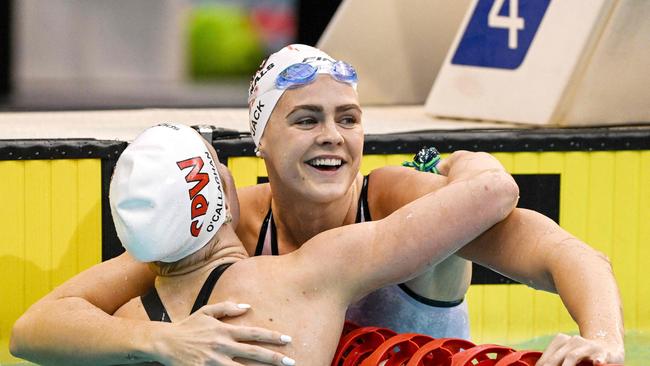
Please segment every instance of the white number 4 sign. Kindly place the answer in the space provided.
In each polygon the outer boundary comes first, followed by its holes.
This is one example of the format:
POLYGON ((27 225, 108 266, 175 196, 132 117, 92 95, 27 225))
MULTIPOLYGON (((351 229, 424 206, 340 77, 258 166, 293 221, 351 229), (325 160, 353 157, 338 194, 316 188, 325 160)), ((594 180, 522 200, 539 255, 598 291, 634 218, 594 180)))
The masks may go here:
POLYGON ((511 49, 518 49, 518 31, 524 29, 524 19, 520 17, 518 13, 519 7, 519 0, 509 0, 509 12, 508 16, 498 15, 504 4, 505 0, 495 0, 489 12, 488 19, 488 26, 492 28, 503 28, 508 29, 508 47, 511 49))

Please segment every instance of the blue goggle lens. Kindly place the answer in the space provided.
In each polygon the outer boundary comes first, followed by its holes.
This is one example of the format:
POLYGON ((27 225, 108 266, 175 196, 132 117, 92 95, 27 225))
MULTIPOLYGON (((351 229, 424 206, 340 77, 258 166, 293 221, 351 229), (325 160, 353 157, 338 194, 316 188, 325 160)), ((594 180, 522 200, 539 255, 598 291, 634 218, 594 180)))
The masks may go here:
POLYGON ((351 65, 345 62, 341 61, 337 61, 333 66, 332 72, 332 76, 334 76, 337 80, 348 83, 357 83, 358 79, 356 71, 351 65))
MULTIPOLYGON (((283 89, 305 85, 314 81, 319 70, 320 69, 324 68, 324 66, 317 67, 306 63, 296 63, 288 67, 279 74, 276 80, 276 88, 283 89)), ((352 66, 342 61, 337 61, 327 68, 328 74, 329 74, 339 81, 347 83, 356 83, 358 79, 357 74, 352 66)))
POLYGON ((309 64, 303 63, 297 63, 288 67, 279 74, 275 84, 278 89, 285 89, 295 85, 301 85, 309 83, 314 80, 318 70, 317 68, 309 64))

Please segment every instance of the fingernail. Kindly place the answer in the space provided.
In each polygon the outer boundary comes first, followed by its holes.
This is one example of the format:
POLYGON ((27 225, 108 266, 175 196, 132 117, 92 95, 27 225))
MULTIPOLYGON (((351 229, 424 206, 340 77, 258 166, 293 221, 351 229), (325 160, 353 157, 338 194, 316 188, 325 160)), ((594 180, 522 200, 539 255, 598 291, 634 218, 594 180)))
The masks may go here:
POLYGON ((251 307, 251 305, 242 303, 241 304, 237 304, 237 307, 240 309, 250 309, 251 307))
POLYGON ((285 356, 282 360, 282 364, 287 366, 291 366, 295 365, 295 360, 294 360, 290 358, 285 356))
POLYGON ((288 335, 281 335, 280 340, 285 343, 290 343, 292 341, 292 337, 288 335))

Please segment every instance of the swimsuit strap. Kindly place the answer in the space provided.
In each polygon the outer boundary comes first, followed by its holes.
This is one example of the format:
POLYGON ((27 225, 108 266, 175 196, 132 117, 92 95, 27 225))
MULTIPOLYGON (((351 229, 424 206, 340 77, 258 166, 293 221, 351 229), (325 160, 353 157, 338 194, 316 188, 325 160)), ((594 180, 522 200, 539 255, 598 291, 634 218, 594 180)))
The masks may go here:
POLYGON ((277 231, 272 212, 270 207, 269 210, 262 224, 258 238, 258 241, 254 255, 254 256, 265 255, 279 255, 279 249, 277 239, 277 231))
POLYGON ((272 212, 269 225, 271 229, 271 255, 279 255, 279 250, 277 238, 277 231, 275 223, 273 217, 272 212))
POLYGON ((401 289, 408 295, 415 300, 423 304, 435 307, 442 308, 447 308, 454 307, 461 304, 464 300, 464 296, 460 299, 451 301, 446 301, 430 299, 426 297, 419 295, 409 288, 403 283, 398 285, 400 289, 401 289))
MULTIPOLYGON (((279 255, 279 248, 277 238, 277 229, 274 220, 271 207, 269 207, 269 210, 265 218, 262 223, 254 256, 269 254, 272 255, 279 255), (270 247, 270 254, 269 251, 269 245, 270 247)), ((367 197, 368 195, 368 190, 369 176, 364 176, 361 193, 358 201, 357 214, 355 223, 358 223, 368 221, 372 221, 367 197)))
POLYGON ((201 289, 195 301, 190 314, 195 312, 208 303, 209 298, 217 282, 226 269, 232 265, 232 263, 227 263, 218 266, 212 270, 201 289))
POLYGON ((146 294, 141 296, 140 298, 144 308, 148 316, 151 321, 170 322, 171 324, 171 320, 163 304, 155 287, 155 286, 146 294))
POLYGON ((372 221, 368 201, 368 191, 369 175, 364 176, 361 193, 359 198, 356 218, 355 223, 359 223, 368 221, 372 221))
MULTIPOLYGON (((151 321, 171 322, 172 321, 155 287, 155 285, 148 293, 140 297, 144 308, 151 321)), ((226 263, 228 264, 223 264, 213 269, 206 280, 197 297, 190 314, 192 314, 206 304, 217 281, 223 273, 232 263, 226 263)))
POLYGON ((269 230, 269 226, 272 215, 271 207, 269 207, 269 211, 265 217, 261 226, 258 238, 258 240, 254 256, 258 256, 263 254, 264 249, 266 242, 267 231, 269 230))

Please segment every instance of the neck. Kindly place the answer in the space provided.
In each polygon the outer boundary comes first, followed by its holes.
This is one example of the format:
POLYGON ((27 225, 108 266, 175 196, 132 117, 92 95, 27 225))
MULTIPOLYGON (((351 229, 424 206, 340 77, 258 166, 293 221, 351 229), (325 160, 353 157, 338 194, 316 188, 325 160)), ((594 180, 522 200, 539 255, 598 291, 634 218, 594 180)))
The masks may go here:
POLYGON ((191 255, 175 263, 163 265, 156 264, 157 269, 156 273, 163 277, 178 279, 187 275, 203 273, 211 270, 217 266, 227 263, 233 263, 237 261, 248 257, 243 245, 236 235, 231 224, 224 224, 219 230, 211 242, 205 245, 202 249, 191 255))
POLYGON ((305 242, 321 232, 338 227, 354 223, 357 209, 357 204, 363 179, 360 173, 348 190, 343 196, 328 202, 316 202, 296 197, 295 192, 288 192, 275 186, 271 181, 272 199, 271 206, 275 223, 278 229, 283 235, 283 240, 289 247, 298 248, 305 242))
POLYGON ((248 257, 241 243, 236 236, 230 225, 226 224, 220 229, 211 242, 199 251, 181 261, 171 264, 167 273, 156 276, 155 286, 171 318, 176 321, 187 317, 196 298, 207 277, 213 269, 223 264, 234 263, 248 257), (186 263, 181 262, 189 259, 186 263))

